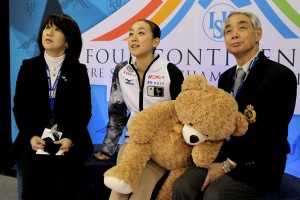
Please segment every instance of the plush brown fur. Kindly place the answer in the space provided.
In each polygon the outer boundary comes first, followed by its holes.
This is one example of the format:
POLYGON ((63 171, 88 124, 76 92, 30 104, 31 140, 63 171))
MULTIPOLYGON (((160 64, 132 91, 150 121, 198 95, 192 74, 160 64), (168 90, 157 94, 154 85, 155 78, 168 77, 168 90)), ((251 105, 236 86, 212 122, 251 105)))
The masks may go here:
POLYGON ((159 103, 145 109, 136 116, 129 126, 130 142, 124 151, 121 161, 114 167, 106 171, 104 181, 107 186, 112 189, 122 193, 127 193, 134 192, 138 185, 143 170, 148 160, 151 159, 171 172, 161 189, 157 199, 162 200, 169 200, 172 196, 172 185, 177 178, 184 173, 187 168, 191 163, 191 155, 195 163, 199 166, 203 166, 213 162, 217 155, 225 138, 231 135, 237 136, 242 135, 246 132, 248 124, 244 116, 238 111, 238 107, 236 102, 229 94, 222 90, 208 84, 203 76, 193 75, 188 77, 183 81, 182 90, 176 100, 159 103), (182 135, 182 127, 187 124, 191 126, 196 130, 207 136, 205 141, 194 146, 187 144, 182 135))

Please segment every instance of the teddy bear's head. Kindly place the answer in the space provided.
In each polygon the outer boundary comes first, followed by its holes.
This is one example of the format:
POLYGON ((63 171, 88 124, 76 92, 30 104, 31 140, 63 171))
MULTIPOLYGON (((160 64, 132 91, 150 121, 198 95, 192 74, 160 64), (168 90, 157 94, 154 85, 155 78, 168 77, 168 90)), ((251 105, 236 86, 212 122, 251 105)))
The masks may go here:
POLYGON ((245 117, 238 110, 238 105, 235 99, 228 93, 223 90, 208 84, 204 76, 197 75, 187 76, 182 85, 182 90, 175 102, 175 108, 179 119, 183 124, 183 135, 186 142, 192 145, 195 145, 204 141, 216 141, 225 139, 231 135, 236 136, 242 135, 247 131, 248 123, 245 117))

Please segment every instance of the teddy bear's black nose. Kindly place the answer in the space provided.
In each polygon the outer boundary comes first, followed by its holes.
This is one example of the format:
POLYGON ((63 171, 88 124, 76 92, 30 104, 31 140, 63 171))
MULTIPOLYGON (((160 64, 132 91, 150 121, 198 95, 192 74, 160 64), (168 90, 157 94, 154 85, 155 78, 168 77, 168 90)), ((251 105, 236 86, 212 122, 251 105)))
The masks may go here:
POLYGON ((200 140, 199 139, 197 136, 193 135, 191 135, 190 138, 190 142, 192 143, 196 143, 200 140))

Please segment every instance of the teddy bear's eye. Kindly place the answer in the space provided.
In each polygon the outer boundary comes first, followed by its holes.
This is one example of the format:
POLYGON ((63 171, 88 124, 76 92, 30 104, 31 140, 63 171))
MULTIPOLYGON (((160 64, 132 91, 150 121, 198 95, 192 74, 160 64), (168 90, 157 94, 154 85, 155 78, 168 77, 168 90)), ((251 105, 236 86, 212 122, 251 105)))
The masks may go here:
POLYGON ((193 126, 193 124, 191 123, 188 124, 191 126, 193 126))

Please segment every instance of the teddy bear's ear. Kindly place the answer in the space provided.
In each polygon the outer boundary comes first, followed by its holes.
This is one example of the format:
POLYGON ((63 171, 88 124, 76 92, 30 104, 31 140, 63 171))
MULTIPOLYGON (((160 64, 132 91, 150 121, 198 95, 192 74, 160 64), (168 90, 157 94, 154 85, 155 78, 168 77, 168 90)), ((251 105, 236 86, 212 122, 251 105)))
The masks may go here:
POLYGON ((207 86, 207 82, 204 76, 200 75, 190 75, 185 78, 182 85, 182 92, 188 90, 206 90, 207 86))
POLYGON ((235 130, 233 134, 231 135, 236 136, 241 136, 245 134, 248 129, 248 123, 246 117, 240 112, 238 112, 237 119, 236 129, 235 130))

